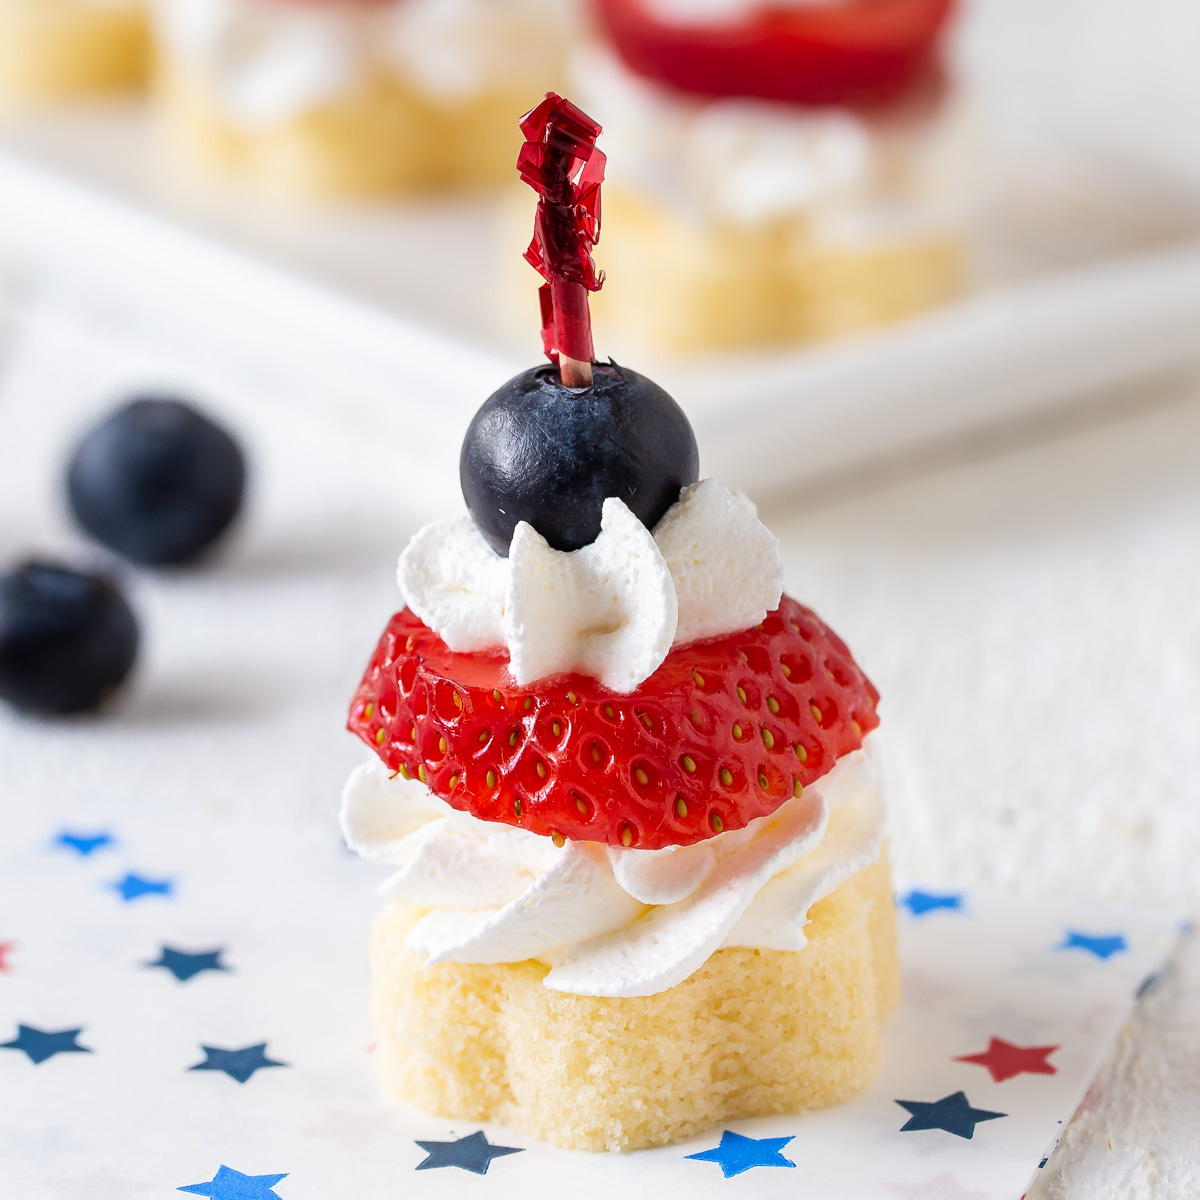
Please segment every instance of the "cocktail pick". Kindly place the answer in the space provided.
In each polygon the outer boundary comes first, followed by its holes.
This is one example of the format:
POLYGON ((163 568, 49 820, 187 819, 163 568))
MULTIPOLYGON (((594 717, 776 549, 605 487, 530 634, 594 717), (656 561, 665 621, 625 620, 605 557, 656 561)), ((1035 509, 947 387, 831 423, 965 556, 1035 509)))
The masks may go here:
POLYGON ((591 387, 594 354, 587 292, 600 290, 604 277, 597 269, 590 253, 600 238, 600 192, 606 158, 594 145, 602 127, 569 100, 549 92, 543 101, 521 119, 520 126, 525 137, 516 166, 523 180, 539 194, 533 238, 524 256, 546 281, 539 291, 544 352, 559 367, 563 383, 569 387, 591 387))

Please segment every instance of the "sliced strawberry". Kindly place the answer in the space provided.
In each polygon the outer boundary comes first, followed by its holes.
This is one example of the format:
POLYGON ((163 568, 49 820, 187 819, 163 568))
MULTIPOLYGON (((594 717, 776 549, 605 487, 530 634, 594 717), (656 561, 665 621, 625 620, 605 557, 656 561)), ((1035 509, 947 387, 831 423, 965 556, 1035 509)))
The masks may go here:
POLYGON ((417 776, 449 804, 482 819, 518 826, 542 835, 651 849, 693 843, 768 814, 862 744, 864 734, 877 726, 877 691, 858 668, 844 643, 805 607, 785 596, 779 608, 753 630, 673 650, 655 673, 633 694, 616 695, 588 677, 565 675, 524 690, 512 684, 504 657, 454 653, 407 608, 393 617, 375 651, 351 707, 349 726, 393 770, 417 776))
POLYGON ((856 0, 830 5, 762 4, 737 22, 675 23, 661 18, 646 0, 594 0, 596 10, 623 61, 639 74, 689 92, 713 96, 747 96, 807 105, 869 105, 891 100, 919 78, 935 58, 937 41, 954 9, 954 0, 856 0))

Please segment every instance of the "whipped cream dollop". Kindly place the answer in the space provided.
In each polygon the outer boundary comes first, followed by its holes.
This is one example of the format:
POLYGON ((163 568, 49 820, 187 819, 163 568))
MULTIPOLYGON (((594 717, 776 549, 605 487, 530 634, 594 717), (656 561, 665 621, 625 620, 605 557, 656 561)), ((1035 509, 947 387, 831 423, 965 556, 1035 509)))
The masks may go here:
POLYGON ((391 901, 427 910, 410 930, 405 945, 427 963, 507 963, 538 959, 550 967, 544 986, 576 995, 617 997, 648 996, 682 983, 722 947, 746 947, 795 951, 803 950, 808 910, 843 881, 879 858, 886 821, 874 733, 860 749, 840 759, 830 772, 769 815, 691 846, 644 851, 577 841, 556 847, 551 839, 500 823, 482 821, 452 808, 417 780, 394 776, 374 756, 351 774, 342 797, 341 824, 346 843, 363 857, 397 866, 378 892, 391 901))
POLYGON ((230 121, 249 129, 264 129, 284 123, 359 88, 381 72, 393 74, 430 99, 448 103, 470 99, 494 88, 517 88, 544 77, 547 63, 560 56, 566 35, 566 15, 560 0, 348 0, 331 3, 293 3, 282 0, 153 0, 157 31, 169 55, 201 74, 230 121))
POLYGON ((572 552, 555 551, 527 522, 517 524, 507 559, 494 554, 468 515, 432 523, 418 532, 402 554, 396 575, 408 607, 453 650, 463 652, 509 651, 509 671, 521 687, 563 672, 591 675, 616 692, 629 693, 655 671, 673 647, 752 628, 779 605, 783 587, 783 566, 777 542, 746 497, 709 478, 683 489, 679 499, 650 532, 617 497, 604 502, 600 534, 592 544, 572 552))

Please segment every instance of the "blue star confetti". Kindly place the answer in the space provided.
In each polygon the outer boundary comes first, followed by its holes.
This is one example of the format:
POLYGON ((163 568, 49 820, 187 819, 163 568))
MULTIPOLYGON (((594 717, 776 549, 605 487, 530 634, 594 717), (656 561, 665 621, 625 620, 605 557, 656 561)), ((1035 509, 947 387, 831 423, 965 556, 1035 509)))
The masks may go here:
POLYGON ((426 1158, 414 1169, 421 1170, 455 1166, 479 1175, 486 1174, 492 1159, 522 1152, 522 1148, 507 1147, 490 1144, 482 1130, 468 1136, 449 1142, 416 1140, 416 1144, 426 1153, 426 1158))
POLYGON ((148 895, 172 896, 174 886, 172 880, 153 880, 128 872, 123 878, 108 885, 119 894, 124 902, 128 903, 148 895))
POLYGON ((221 962, 222 949, 205 952, 189 953, 164 945, 161 949, 158 959, 142 964, 148 968, 164 967, 180 982, 185 982, 205 971, 228 972, 229 968, 221 962))
POLYGON ((778 1167, 793 1168, 797 1165, 780 1152, 794 1138, 790 1137, 754 1139, 725 1129, 718 1146, 709 1150, 686 1156, 686 1159, 718 1163, 724 1177, 729 1178, 756 1167, 778 1167))
POLYGON ((236 1050, 229 1050, 200 1045, 206 1056, 204 1061, 189 1068, 189 1071, 209 1070, 222 1071, 238 1082, 243 1084, 253 1076, 257 1070, 272 1067, 286 1067, 290 1064, 270 1059, 265 1054, 267 1043, 264 1042, 236 1050))
POLYGON ((920 917, 930 912, 941 909, 959 911, 963 911, 964 897, 962 893, 932 893, 913 888, 897 901, 898 905, 907 908, 914 917, 920 917))
POLYGON ((0 1044, 0 1048, 5 1048, 23 1051, 35 1066, 61 1053, 73 1052, 92 1053, 92 1049, 78 1045, 76 1040, 83 1027, 73 1029, 56 1031, 47 1031, 18 1023, 18 1034, 14 1040, 0 1044))
POLYGON ((1089 953, 1102 960, 1106 960, 1115 954, 1129 949, 1125 937, 1118 933, 1107 935, 1088 935, 1068 928, 1062 943, 1056 946, 1055 950, 1065 950, 1078 949, 1089 953))
POLYGON ((179 1187, 175 1190, 208 1197, 212 1200, 281 1200, 274 1190, 274 1186, 287 1177, 287 1173, 251 1176, 222 1165, 211 1181, 179 1187))
POLYGON ((899 1100, 894 1101, 910 1113, 910 1119, 901 1127, 901 1132, 924 1130, 942 1130, 968 1140, 972 1138, 975 1126, 979 1123, 1005 1117, 1009 1114, 973 1108, 963 1092, 959 1091, 934 1102, 926 1102, 899 1100))
POLYGON ((82 857, 87 857, 97 850, 113 844, 115 839, 111 834, 101 831, 91 834, 74 833, 63 829, 54 840, 54 844, 60 847, 73 850, 82 857))

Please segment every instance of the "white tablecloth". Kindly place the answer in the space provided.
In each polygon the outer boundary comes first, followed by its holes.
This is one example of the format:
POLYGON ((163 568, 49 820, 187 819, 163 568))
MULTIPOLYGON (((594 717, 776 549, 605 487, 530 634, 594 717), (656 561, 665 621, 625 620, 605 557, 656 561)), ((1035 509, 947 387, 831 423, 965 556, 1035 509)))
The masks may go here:
MULTIPOLYGON (((1056 419, 908 460, 799 496, 758 497, 784 548, 789 590, 832 621, 880 688, 892 772, 894 841, 901 872, 1032 892, 1144 900, 1200 911, 1200 732, 1200 380, 1165 382, 1056 419)), ((61 462, 84 421, 137 386, 183 386, 240 431, 254 458, 254 484, 247 520, 227 549, 202 571, 126 575, 146 636, 135 686, 98 720, 41 723, 0 713, 0 785, 5 805, 36 806, 45 794, 67 795, 83 822, 119 793, 158 797, 146 820, 168 829, 173 806, 204 805, 325 836, 343 776, 360 751, 342 727, 347 699, 385 618, 396 605, 393 562, 423 508, 404 488, 405 460, 421 447, 391 445, 223 377, 211 366, 164 357, 122 332, 43 309, 24 313, 9 339, 0 396, 0 559, 39 550, 103 560, 70 530, 62 502, 61 462)), ((1031 1196, 1107 1200, 1200 1195, 1200 938, 1188 939, 1167 977, 1149 993, 1031 1196)))

